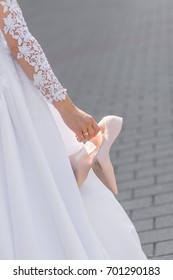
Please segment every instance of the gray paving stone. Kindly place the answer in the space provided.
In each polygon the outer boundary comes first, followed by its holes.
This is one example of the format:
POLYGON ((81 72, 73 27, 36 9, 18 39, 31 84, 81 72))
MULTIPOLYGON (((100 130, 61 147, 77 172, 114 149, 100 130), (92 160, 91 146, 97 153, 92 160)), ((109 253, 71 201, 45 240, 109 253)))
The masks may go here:
POLYGON ((153 218, 151 219, 144 219, 136 221, 134 221, 134 224, 138 232, 146 231, 154 229, 154 220, 153 218))
POLYGON ((153 257, 149 259, 158 260, 173 260, 173 254, 165 254, 167 255, 162 255, 157 257, 153 257))
POLYGON ((146 208, 152 205, 152 198, 150 197, 144 197, 146 198, 137 199, 133 199, 125 201, 122 202, 123 207, 127 210, 140 209, 146 208))
POLYGON ((172 150, 168 150, 166 151, 161 151, 153 152, 151 155, 150 153, 142 154, 139 156, 139 158, 142 162, 142 160, 151 159, 155 158, 158 159, 161 157, 169 157, 170 155, 173 156, 173 152, 172 150))
POLYGON ((161 183, 165 184, 163 183, 172 182, 173 182, 173 173, 172 172, 169 174, 159 175, 157 176, 157 180, 159 184, 161 183))
POLYGON ((121 183, 125 181, 127 182, 128 181, 133 181, 134 177, 134 173, 132 171, 130 172, 125 172, 120 174, 117 169, 117 171, 116 172, 116 168, 115 166, 115 171, 117 175, 118 182, 121 183))
POLYGON ((127 189, 144 188, 148 186, 153 186, 155 181, 154 178, 154 176, 149 176, 151 177, 141 178, 136 180, 125 182, 122 183, 124 184, 121 184, 122 189, 127 189))
POLYGON ((133 149, 126 150, 122 150, 120 153, 120 157, 123 158, 129 156, 133 156, 135 152, 136 153, 140 154, 147 153, 151 153, 153 149, 152 145, 148 145, 150 144, 147 145, 142 147, 137 147, 133 149))
POLYGON ((132 164, 135 164, 136 159, 134 154, 133 156, 124 158, 119 157, 118 159, 117 156, 115 160, 114 160, 117 165, 119 166, 120 165, 124 165, 128 166, 132 164))
POLYGON ((159 143, 163 143, 164 145, 165 146, 168 142, 169 146, 172 141, 172 137, 170 134, 170 136, 159 138, 161 137, 154 137, 154 136, 151 138, 144 139, 140 139, 140 145, 156 144, 157 145, 159 143))
POLYGON ((167 204, 169 205, 165 204, 167 205, 162 205, 150 207, 146 209, 141 209, 133 210, 133 212, 132 216, 134 220, 138 220, 144 218, 148 218, 161 216, 167 214, 172 214, 173 212, 173 204, 167 204))
POLYGON ((173 250, 173 239, 169 241, 160 242, 156 243, 156 250, 155 254, 156 256, 163 255, 171 254, 173 250))
POLYGON ((156 219, 156 223, 155 221, 156 228, 162 228, 167 227, 165 228, 173 226, 173 215, 164 215, 166 216, 157 217, 156 219))
POLYGON ((163 204, 167 204, 173 202, 173 188, 172 191, 168 193, 157 195, 154 197, 154 202, 156 205, 163 204))
POLYGON ((171 138, 169 141, 165 141, 161 143, 156 143, 156 149, 158 150, 165 149, 163 150, 168 150, 173 149, 173 141, 172 143, 171 138))
POLYGON ((167 157, 163 158, 157 159, 157 166, 159 166, 162 165, 160 166, 166 165, 173 164, 173 157, 167 157))
POLYGON ((148 258, 153 257, 154 253, 154 248, 153 244, 146 244, 148 245, 143 245, 142 247, 144 252, 147 256, 148 258))
POLYGON ((173 227, 169 227, 171 228, 167 228, 161 229, 153 230, 145 232, 141 232, 139 233, 141 240, 142 244, 145 244, 153 242, 165 241, 172 240, 173 236, 173 227))
POLYGON ((155 175, 159 176, 157 177, 158 179, 158 183, 162 183, 163 177, 164 175, 164 180, 165 182, 165 177, 166 175, 166 180, 170 181, 172 180, 168 180, 168 177, 172 175, 171 173, 173 172, 173 164, 169 164, 168 166, 159 166, 161 167, 155 166, 151 168, 146 169, 148 168, 146 168, 142 170, 138 170, 137 173, 137 178, 151 176, 151 175, 155 175))
POLYGON ((137 170, 135 171, 142 170, 147 170, 148 168, 152 168, 153 166, 153 162, 150 158, 150 160, 147 160, 142 162, 138 162, 131 164, 125 162, 127 161, 123 161, 122 163, 119 162, 119 158, 117 161, 117 173, 120 174, 122 173, 123 174, 127 172, 137 170))
POLYGON ((148 196, 151 195, 153 196, 154 195, 160 194, 172 191, 172 183, 167 183, 163 185, 158 185, 158 184, 153 186, 143 187, 145 188, 135 189, 134 192, 134 197, 148 196))

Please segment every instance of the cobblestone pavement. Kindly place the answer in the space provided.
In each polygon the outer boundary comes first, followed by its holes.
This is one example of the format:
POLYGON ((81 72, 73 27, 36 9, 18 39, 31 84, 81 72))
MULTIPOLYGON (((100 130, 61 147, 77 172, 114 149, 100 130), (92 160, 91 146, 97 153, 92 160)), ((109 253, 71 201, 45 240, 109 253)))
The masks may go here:
POLYGON ((104 116, 110 114, 118 115, 124 117, 124 125, 120 136, 111 149, 111 157, 115 167, 119 189, 119 194, 117 198, 121 203, 134 223, 140 236, 143 248, 149 259, 173 259, 173 0, 167 0, 71 0, 36 0, 19 0, 30 30, 36 37, 41 44, 59 80, 67 89, 74 102, 83 109, 95 116, 97 122, 104 116))

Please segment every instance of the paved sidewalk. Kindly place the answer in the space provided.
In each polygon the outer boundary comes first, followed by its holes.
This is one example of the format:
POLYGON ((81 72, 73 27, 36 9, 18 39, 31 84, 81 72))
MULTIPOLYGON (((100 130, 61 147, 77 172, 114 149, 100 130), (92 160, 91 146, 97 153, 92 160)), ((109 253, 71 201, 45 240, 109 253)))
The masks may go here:
POLYGON ((167 0, 69 0, 53 1, 39 0, 35 1, 19 0, 30 30, 36 37, 45 51, 52 66, 60 81, 67 89, 74 102, 80 107, 96 117, 97 122, 104 116, 110 114, 118 115, 124 117, 124 125, 120 136, 112 148, 112 160, 115 166, 120 193, 117 197, 134 223, 139 233, 144 251, 149 259, 173 259, 173 0, 167 0))

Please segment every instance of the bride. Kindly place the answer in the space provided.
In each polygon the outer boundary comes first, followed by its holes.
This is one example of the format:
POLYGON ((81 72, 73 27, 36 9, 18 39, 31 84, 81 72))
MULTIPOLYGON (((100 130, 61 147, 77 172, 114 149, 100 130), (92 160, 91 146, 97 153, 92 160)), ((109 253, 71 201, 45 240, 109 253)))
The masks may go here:
POLYGON ((121 130, 122 119, 115 116, 108 116, 104 118, 97 124, 93 117, 76 107, 71 100, 66 90, 58 81, 51 68, 41 47, 29 31, 18 3, 14 0, 0 0, 0 223, 1 227, 0 236, 0 259, 130 259, 147 259, 141 248, 139 237, 132 223, 114 195, 118 192, 114 172, 109 156, 109 149, 121 130))

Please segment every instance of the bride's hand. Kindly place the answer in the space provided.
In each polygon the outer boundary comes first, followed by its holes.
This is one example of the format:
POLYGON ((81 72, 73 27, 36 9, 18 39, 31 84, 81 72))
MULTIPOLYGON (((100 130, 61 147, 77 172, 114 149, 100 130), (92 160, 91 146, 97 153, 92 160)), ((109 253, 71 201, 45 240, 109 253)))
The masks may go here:
POLYGON ((81 110, 73 104, 69 97, 67 96, 65 100, 61 101, 53 101, 53 104, 59 112, 65 123, 76 135, 76 137, 79 142, 86 141, 87 141, 93 138, 99 132, 100 128, 92 116, 81 110))

